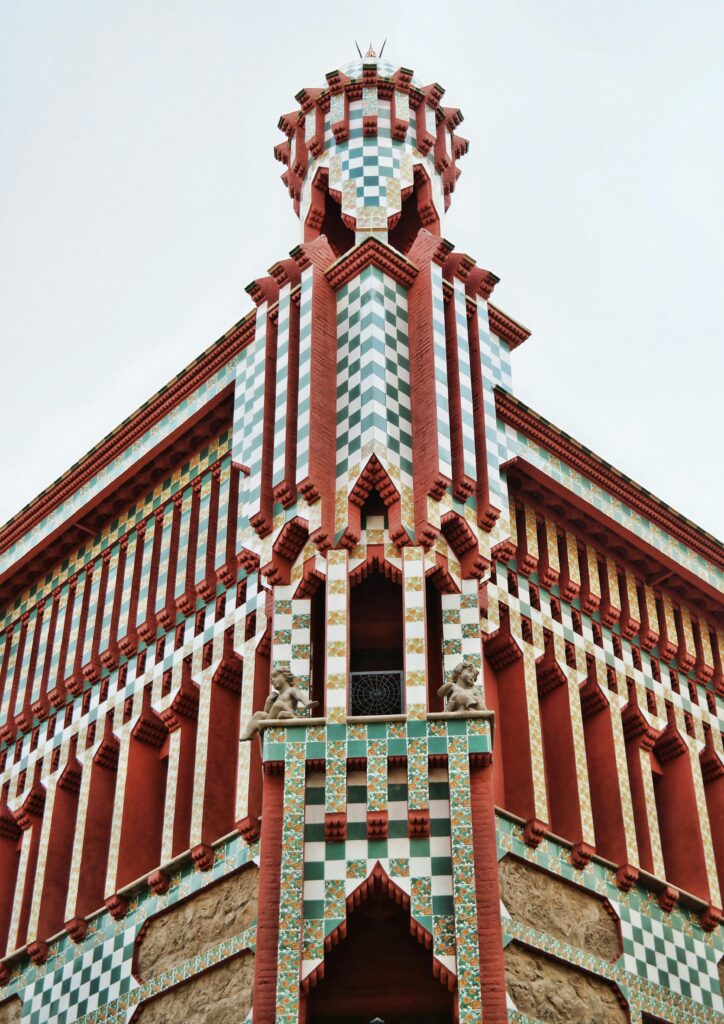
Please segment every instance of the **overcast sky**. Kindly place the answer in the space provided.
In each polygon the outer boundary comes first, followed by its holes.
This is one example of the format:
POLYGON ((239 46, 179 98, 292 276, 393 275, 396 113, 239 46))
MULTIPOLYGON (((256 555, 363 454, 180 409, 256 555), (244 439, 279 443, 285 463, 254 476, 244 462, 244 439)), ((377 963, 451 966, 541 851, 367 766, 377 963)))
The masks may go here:
POLYGON ((445 103, 462 108, 470 148, 444 229, 445 237, 501 278, 493 299, 534 334, 513 356, 514 390, 525 402, 703 527, 721 535, 724 523, 721 448, 724 246, 724 4, 719 0, 612 2, 377 2, 328 4, 101 0, 0 0, 0 428, 3 440, 0 522, 4 522, 251 308, 243 287, 297 244, 299 228, 273 156, 278 116, 295 108, 294 94, 355 56, 355 46, 388 40, 385 56, 446 87, 445 103))

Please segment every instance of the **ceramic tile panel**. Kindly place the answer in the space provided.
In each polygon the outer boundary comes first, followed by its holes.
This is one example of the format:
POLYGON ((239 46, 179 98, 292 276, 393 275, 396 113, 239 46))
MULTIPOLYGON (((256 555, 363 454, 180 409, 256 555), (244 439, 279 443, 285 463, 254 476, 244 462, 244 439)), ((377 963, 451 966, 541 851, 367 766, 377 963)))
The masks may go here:
POLYGON ((258 846, 248 847, 238 835, 215 848, 212 868, 206 872, 195 870, 190 860, 172 873, 168 892, 159 896, 147 889, 132 895, 126 917, 116 921, 105 911, 91 918, 85 939, 76 946, 66 934, 51 945, 49 959, 39 967, 26 960, 12 964, 9 983, 2 990, 2 999, 16 992, 22 998, 22 1023, 30 1024, 105 1024, 126 1022, 130 1011, 142 1000, 159 993, 230 956, 255 946, 255 927, 243 932, 145 983, 137 982, 132 973, 132 964, 138 938, 145 921, 163 909, 194 893, 258 857, 258 846))

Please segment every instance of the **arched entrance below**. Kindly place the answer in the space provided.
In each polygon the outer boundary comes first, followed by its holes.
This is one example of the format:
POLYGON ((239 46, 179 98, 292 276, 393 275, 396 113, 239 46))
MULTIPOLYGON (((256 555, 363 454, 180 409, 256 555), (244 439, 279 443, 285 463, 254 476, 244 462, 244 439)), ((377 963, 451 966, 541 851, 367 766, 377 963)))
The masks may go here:
POLYGON ((410 933, 410 914, 378 885, 370 886, 367 897, 348 915, 346 937, 325 955, 324 975, 307 995, 305 1024, 368 1024, 376 1018, 387 1024, 453 1024, 456 1018, 455 995, 434 976, 432 953, 410 933))

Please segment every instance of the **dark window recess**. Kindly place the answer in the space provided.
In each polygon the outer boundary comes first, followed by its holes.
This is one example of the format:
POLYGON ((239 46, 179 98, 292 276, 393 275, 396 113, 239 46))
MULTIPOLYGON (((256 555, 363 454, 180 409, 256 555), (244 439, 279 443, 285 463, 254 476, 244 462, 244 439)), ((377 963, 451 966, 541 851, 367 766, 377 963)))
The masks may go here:
POLYGON ((403 673, 398 671, 354 672, 350 674, 350 698, 351 712, 353 716, 394 715, 403 713, 403 673))

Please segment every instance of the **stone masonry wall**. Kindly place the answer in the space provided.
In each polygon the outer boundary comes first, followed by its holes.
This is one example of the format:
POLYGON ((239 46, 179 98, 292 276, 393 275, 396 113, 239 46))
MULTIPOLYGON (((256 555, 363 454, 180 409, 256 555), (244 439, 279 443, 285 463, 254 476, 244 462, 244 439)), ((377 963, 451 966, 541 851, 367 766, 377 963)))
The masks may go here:
POLYGON ((245 953, 188 981, 141 1006, 132 1019, 135 1024, 178 1024, 182 1021, 192 1021, 196 1024, 237 1024, 245 1019, 252 1006, 253 992, 254 957, 252 953, 245 953))
POLYGON ((627 1024, 628 1015, 620 1004, 613 990, 605 981, 573 967, 554 960, 536 951, 514 942, 507 947, 505 955, 506 975, 509 992, 518 1010, 546 1024, 571 1024, 574 1020, 578 1024, 627 1024))
POLYGON ((544 932, 570 945, 613 962, 621 951, 618 929, 615 920, 606 909, 602 900, 590 893, 579 889, 535 867, 507 855, 498 865, 502 900, 513 918, 529 926, 544 932))
POLYGON ((179 903, 150 921, 138 949, 135 973, 144 981, 156 976, 247 929, 256 919, 257 909, 258 870, 255 865, 249 865, 218 883, 200 892, 192 898, 179 903))

